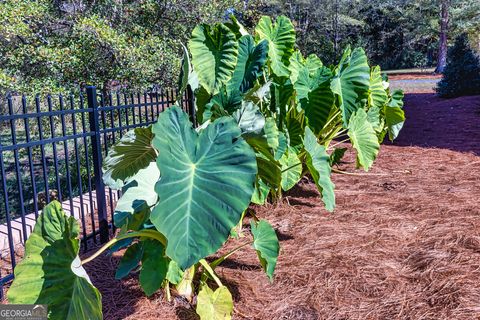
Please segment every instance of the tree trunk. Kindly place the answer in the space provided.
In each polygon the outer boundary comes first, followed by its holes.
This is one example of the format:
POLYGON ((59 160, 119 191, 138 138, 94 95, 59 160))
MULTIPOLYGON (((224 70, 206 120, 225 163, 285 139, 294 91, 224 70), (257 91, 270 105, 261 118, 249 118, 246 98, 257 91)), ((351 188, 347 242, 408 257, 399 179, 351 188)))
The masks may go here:
POLYGON ((338 56, 338 52, 339 32, 339 6, 339 1, 337 0, 335 0, 334 9, 334 16, 332 21, 334 34, 334 48, 335 60, 337 60, 338 56))
POLYGON ((449 10, 449 0, 441 0, 441 10, 440 27, 439 46, 438 53, 437 66, 434 73, 443 73, 447 62, 447 53, 448 49, 447 44, 447 37, 449 17, 448 8, 449 10))

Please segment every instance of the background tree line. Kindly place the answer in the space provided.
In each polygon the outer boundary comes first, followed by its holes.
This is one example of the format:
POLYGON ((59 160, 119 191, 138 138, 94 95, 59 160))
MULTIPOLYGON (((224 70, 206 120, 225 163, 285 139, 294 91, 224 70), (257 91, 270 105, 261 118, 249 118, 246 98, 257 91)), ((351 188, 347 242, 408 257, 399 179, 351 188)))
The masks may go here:
POLYGON ((347 45, 364 46, 373 64, 378 64, 384 69, 435 66, 438 56, 442 7, 447 10, 445 39, 451 39, 462 33, 469 34, 473 43, 480 47, 480 2, 465 0, 311 0, 290 1, 282 0, 198 0, 126 0, 2 0, 0 4, 0 91, 33 92, 56 92, 76 90, 87 84, 94 84, 105 89, 126 89, 145 88, 151 84, 172 85, 171 81, 177 77, 181 53, 181 43, 186 43, 192 29, 199 22, 212 22, 225 19, 232 13, 248 27, 253 26, 261 15, 286 15, 293 21, 297 30, 297 45, 305 52, 316 52, 327 65, 337 60, 342 49, 347 45))

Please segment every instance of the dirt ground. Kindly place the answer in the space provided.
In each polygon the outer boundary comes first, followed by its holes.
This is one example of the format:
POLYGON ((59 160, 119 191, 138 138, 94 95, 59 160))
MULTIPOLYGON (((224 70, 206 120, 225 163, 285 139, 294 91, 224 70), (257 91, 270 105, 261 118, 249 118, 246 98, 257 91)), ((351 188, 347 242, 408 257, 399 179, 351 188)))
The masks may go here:
MULTIPOLYGON (((406 94, 405 105, 407 122, 398 140, 393 144, 383 145, 378 159, 369 173, 354 169, 354 154, 349 154, 340 168, 356 175, 335 174, 333 179, 336 185, 337 207, 333 214, 325 211, 313 184, 306 179, 285 197, 285 201, 277 206, 254 207, 258 216, 269 220, 275 227, 281 241, 281 250, 273 284, 258 266, 256 254, 248 247, 229 259, 216 271, 234 294, 235 306, 234 319, 480 319, 480 95, 443 101, 430 93, 406 94)), ((193 307, 183 299, 178 297, 168 304, 160 292, 147 299, 143 294, 134 275, 123 281, 113 280, 119 256, 104 257, 87 266, 93 282, 102 292, 105 319, 196 319, 193 307)), ((228 243, 227 249, 247 241, 248 237, 228 243)))

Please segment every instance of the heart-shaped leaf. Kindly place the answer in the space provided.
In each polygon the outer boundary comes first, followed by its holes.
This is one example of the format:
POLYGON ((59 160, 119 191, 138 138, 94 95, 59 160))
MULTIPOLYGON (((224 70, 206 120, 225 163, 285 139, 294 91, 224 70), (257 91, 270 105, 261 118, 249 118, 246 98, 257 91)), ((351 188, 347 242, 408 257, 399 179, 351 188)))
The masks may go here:
POLYGON ((344 127, 347 127, 351 116, 359 107, 358 101, 368 93, 370 81, 370 70, 368 64, 367 58, 363 49, 359 48, 354 49, 352 53, 351 48, 347 48, 344 53, 338 66, 335 70, 335 75, 331 82, 331 89, 338 97, 338 105, 342 112, 344 127))
POLYGON ((268 41, 268 55, 270 59, 270 66, 274 74, 280 77, 283 76, 289 77, 290 72, 288 68, 290 58, 294 51, 295 39, 295 31, 292 23, 286 16, 279 16, 273 25, 271 18, 266 16, 263 16, 258 23, 255 30, 258 42, 259 41, 264 39, 268 41))
POLYGON ((304 146, 307 153, 307 159, 306 163, 308 168, 317 187, 321 193, 323 201, 327 210, 329 211, 333 211, 335 207, 335 195, 334 190, 335 186, 331 180, 331 175, 330 158, 326 151, 324 146, 318 144, 317 139, 313 132, 307 127, 305 130, 304 146))
POLYGON ((256 45, 252 36, 250 35, 246 35, 239 38, 238 59, 236 67, 232 77, 227 86, 229 92, 239 91, 243 93, 252 88, 256 79, 262 75, 263 68, 267 60, 268 44, 265 39, 256 45))
POLYGON ((317 133, 323 128, 328 119, 334 103, 334 95, 330 88, 331 71, 327 68, 319 68, 311 76, 309 69, 307 67, 303 67, 300 71, 297 81, 294 86, 297 92, 301 107, 305 111, 305 115, 308 120, 309 126, 317 133))
POLYGON ((120 228, 126 226, 126 230, 137 230, 145 221, 147 219, 150 212, 150 207, 154 205, 158 200, 158 196, 154 189, 155 182, 159 180, 160 173, 155 162, 151 162, 149 166, 138 171, 136 175, 129 179, 129 181, 122 189, 123 193, 116 205, 114 215, 114 220, 115 226, 120 228))
POLYGON ((57 320, 70 319, 102 319, 102 311, 101 296, 99 292, 92 284, 78 257, 80 239, 78 239, 79 227, 77 221, 72 217, 67 217, 63 211, 59 202, 54 201, 45 207, 39 216, 33 231, 25 245, 25 256, 15 269, 15 278, 7 294, 9 303, 16 304, 48 304, 50 313, 49 319, 57 320))
POLYGON ((222 86, 228 82, 232 76, 237 62, 238 46, 235 35, 229 28, 222 24, 216 24, 212 29, 209 25, 201 24, 194 28, 189 44, 190 51, 192 55, 192 63, 198 77, 200 84, 212 95, 216 94, 222 86))
POLYGON ((381 109, 386 103, 388 99, 387 93, 384 87, 380 67, 376 66, 371 69, 370 76, 370 82, 368 98, 369 106, 374 107, 381 109))
POLYGON ((380 146, 374 129, 368 119, 367 113, 362 109, 358 109, 352 116, 348 128, 348 135, 352 143, 352 146, 357 150, 357 166, 363 167, 365 171, 368 171, 377 156, 380 146))
POLYGON ((201 320, 230 320, 233 309, 233 302, 231 294, 227 287, 223 286, 219 287, 214 291, 205 284, 201 289, 198 295, 197 300, 197 304, 196 311, 199 316, 201 320))
POLYGON ((285 153, 279 161, 282 166, 281 168, 282 172, 282 176, 281 185, 283 190, 287 191, 294 187, 298 183, 301 178, 302 170, 302 164, 295 151, 293 148, 289 148, 287 153, 285 153))
POLYGON ((405 119, 404 110, 398 107, 394 107, 386 106, 384 110, 385 110, 385 117, 386 123, 388 128, 389 138, 392 141, 397 138, 398 135, 402 128, 405 121, 405 119))
POLYGON ((161 286, 166 277, 169 265, 169 260, 164 256, 165 250, 162 244, 158 241, 150 239, 145 239, 142 243, 143 248, 142 265, 139 277, 140 284, 147 296, 149 296, 156 292, 161 286))
POLYGON ((237 224, 243 211, 248 207, 253 191, 257 170, 254 152, 241 136, 241 132, 233 118, 227 117, 219 118, 198 133, 194 129, 188 119, 188 115, 177 107, 172 107, 162 113, 153 128, 155 134, 154 145, 159 152, 157 163, 162 176, 154 188, 159 196, 159 204, 152 210, 151 221, 161 233, 165 235, 168 241, 166 253, 184 270, 208 255, 215 252, 229 236, 231 228, 237 224))
POLYGON ((120 189, 124 184, 124 182, 136 174, 139 170, 147 167, 150 163, 155 161, 157 155, 151 144, 153 138, 153 134, 150 127, 146 128, 137 128, 126 133, 117 144, 111 147, 103 165, 103 180, 106 185, 113 189, 120 189))
POLYGON ((143 247, 141 243, 135 243, 129 247, 128 247, 119 263, 115 276, 116 279, 121 279, 125 277, 134 269, 138 266, 142 258, 143 254, 143 247))
POLYGON ((242 134, 260 134, 265 125, 265 118, 257 106, 250 101, 243 101, 241 107, 232 114, 232 116, 236 121, 242 132, 242 134))
POLYGON ((256 223, 253 220, 251 223, 251 231, 254 239, 253 246, 256 251, 261 264, 268 277, 272 281, 274 272, 278 257, 280 248, 278 239, 275 231, 271 225, 265 220, 261 220, 256 223))

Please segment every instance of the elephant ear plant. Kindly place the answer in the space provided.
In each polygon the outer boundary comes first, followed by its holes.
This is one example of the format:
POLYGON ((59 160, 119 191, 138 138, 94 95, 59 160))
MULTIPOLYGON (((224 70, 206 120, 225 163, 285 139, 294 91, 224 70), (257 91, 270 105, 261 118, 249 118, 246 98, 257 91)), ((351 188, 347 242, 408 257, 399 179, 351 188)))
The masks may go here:
POLYGON ((313 179, 327 210, 333 211, 335 206, 334 185, 330 176, 347 149, 336 147, 343 142, 351 142, 359 166, 369 171, 386 134, 392 140, 396 138, 405 120, 401 91, 390 92, 387 79, 383 77, 378 67, 370 68, 363 49, 346 49, 338 65, 326 67, 315 54, 304 57, 295 47, 295 31, 289 19, 281 16, 274 22, 268 17, 261 17, 253 36, 234 18, 226 24, 198 25, 193 31, 187 50, 184 46, 184 55, 178 87, 181 93, 189 87, 193 91, 198 128, 194 127, 180 107, 174 106, 161 113, 156 123, 146 128, 137 128, 127 133, 109 152, 104 165, 104 184, 123 191, 114 212, 114 225, 120 229, 117 236, 84 261, 79 258, 78 223, 72 218, 67 218, 56 201, 48 205, 39 217, 33 233, 26 243, 26 258, 15 268, 15 279, 8 293, 9 301, 13 303, 44 303, 50 305, 50 319, 102 319, 100 293, 92 284, 83 266, 106 250, 114 251, 126 247, 114 277, 121 279, 133 272, 138 274, 140 285, 148 296, 163 288, 167 300, 171 299, 171 289, 193 302, 196 295, 196 310, 201 319, 230 319, 233 309, 232 295, 215 273, 215 268, 231 255, 248 245, 256 251, 260 263, 268 278, 272 281, 279 251, 279 243, 273 227, 265 220, 259 220, 254 214, 251 223, 251 237, 236 237, 242 230, 243 218, 250 203, 262 204, 279 199, 284 192, 292 188, 307 174, 313 179), (240 243, 237 247, 216 259, 204 260, 219 250, 229 237, 240 243))
POLYGON ((194 29, 189 45, 189 52, 185 52, 184 61, 190 61, 183 69, 184 83, 188 82, 194 91, 197 122, 203 124, 225 116, 231 116, 242 130, 242 136, 255 152, 258 170, 252 202, 262 205, 268 199, 277 200, 307 174, 313 178, 327 210, 333 211, 335 206, 334 184, 331 179, 332 166, 340 161, 347 149, 337 147, 343 142, 350 142, 355 152, 358 166, 368 171, 376 158, 382 141, 387 134, 391 140, 395 139, 402 127, 405 119, 402 107, 403 92, 399 91, 390 92, 388 80, 382 76, 379 66, 370 68, 364 50, 346 48, 337 66, 325 66, 314 53, 305 57, 295 47, 295 31, 290 19, 280 15, 274 23, 270 17, 262 17, 251 36, 234 18, 228 24, 200 25, 194 29))
POLYGON ((266 220, 252 221, 252 240, 247 242, 245 237, 236 249, 209 263, 204 258, 216 252, 229 237, 232 230, 240 221, 252 198, 257 170, 255 153, 241 136, 241 131, 232 117, 221 117, 198 130, 194 129, 185 112, 175 106, 163 112, 153 127, 136 129, 127 134, 110 151, 105 163, 105 182, 122 189, 123 194, 117 204, 114 215, 114 223, 120 230, 117 236, 92 256, 82 261, 79 257, 78 223, 71 217, 67 219, 58 202, 50 203, 40 216, 31 237, 27 240, 25 258, 15 270, 15 279, 8 293, 10 303, 44 303, 50 305, 51 319, 102 319, 100 293, 92 284, 83 266, 109 248, 127 247, 116 272, 116 278, 121 279, 133 271, 139 272, 139 282, 145 293, 151 295, 163 287, 169 300, 170 290, 174 286, 177 292, 190 300, 197 291, 197 311, 202 319, 229 319, 233 309, 232 295, 213 271, 227 256, 248 245, 256 250, 261 264, 271 280, 279 251, 278 239, 272 226, 266 220), (193 276, 200 270, 199 282, 193 282, 193 276))

